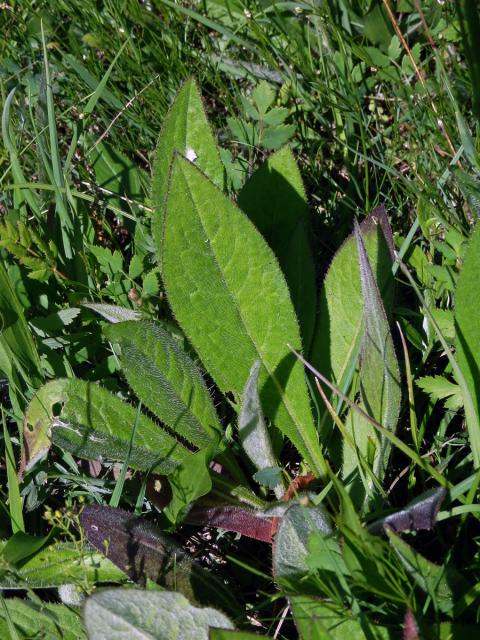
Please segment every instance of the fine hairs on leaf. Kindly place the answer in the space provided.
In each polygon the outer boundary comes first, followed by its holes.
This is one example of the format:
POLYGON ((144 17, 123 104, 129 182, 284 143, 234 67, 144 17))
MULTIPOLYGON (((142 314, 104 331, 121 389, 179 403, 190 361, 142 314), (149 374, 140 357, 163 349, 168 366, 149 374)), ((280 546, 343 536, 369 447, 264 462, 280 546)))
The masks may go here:
MULTIPOLYGON (((274 456, 270 439, 265 422, 258 392, 258 381, 261 364, 258 359, 252 367, 251 371, 243 392, 238 422, 239 438, 244 450, 258 470, 276 467, 276 461, 274 456)), ((277 499, 281 499, 284 494, 284 489, 280 483, 274 489, 277 499)))

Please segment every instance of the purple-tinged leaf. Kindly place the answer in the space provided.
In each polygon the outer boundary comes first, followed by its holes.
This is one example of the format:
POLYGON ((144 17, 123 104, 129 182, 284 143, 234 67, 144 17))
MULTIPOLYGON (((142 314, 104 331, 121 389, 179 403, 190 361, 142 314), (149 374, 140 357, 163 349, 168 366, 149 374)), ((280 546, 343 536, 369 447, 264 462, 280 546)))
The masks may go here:
POLYGON ((238 612, 236 603, 224 585, 211 574, 198 565, 178 544, 153 525, 123 510, 97 505, 86 505, 80 514, 79 518, 88 542, 100 551, 133 580, 138 583, 145 584, 147 579, 153 580, 165 588, 180 591, 193 602, 199 604, 214 604, 229 612, 238 612))
POLYGON ((386 527, 396 532, 407 531, 430 530, 435 526, 436 520, 441 504, 445 497, 446 491, 444 487, 439 487, 426 492, 410 503, 405 508, 376 521, 368 527, 368 531, 372 534, 384 534, 386 527))
POLYGON ((194 506, 189 512, 185 519, 185 523, 200 526, 207 526, 221 528, 231 532, 239 533, 250 538, 264 542, 271 543, 272 539, 275 517, 267 515, 267 513, 234 506, 210 507, 201 508, 203 507, 194 506))

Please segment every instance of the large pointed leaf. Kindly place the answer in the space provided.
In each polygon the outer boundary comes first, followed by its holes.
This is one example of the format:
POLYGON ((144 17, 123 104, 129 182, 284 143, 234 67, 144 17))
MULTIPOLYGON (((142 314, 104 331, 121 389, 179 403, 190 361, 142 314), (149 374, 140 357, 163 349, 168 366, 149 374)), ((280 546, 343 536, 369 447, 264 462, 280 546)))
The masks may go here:
POLYGON ((162 263, 165 201, 167 192, 170 168, 174 152, 177 151, 193 161, 221 189, 224 185, 224 169, 210 127, 206 118, 200 94, 194 80, 190 79, 181 88, 171 108, 164 121, 153 163, 152 190, 152 198, 154 209, 154 215, 152 225, 159 262, 162 263))
MULTIPOLYGON (((464 396, 469 394, 470 398, 464 397, 465 409, 471 446, 476 468, 480 467, 480 433, 479 429, 480 413, 480 324, 478 320, 478 281, 480 270, 480 226, 477 222, 477 226, 471 238, 455 294, 455 313, 456 353, 457 361, 466 383, 467 389, 462 391, 464 396)), ((462 380, 457 381, 462 387, 462 380)))
POLYGON ((87 599, 84 610, 84 618, 89 640, 109 640, 113 638, 134 638, 138 640, 208 640, 210 627, 233 629, 233 625, 227 617, 214 609, 193 607, 182 594, 171 592, 145 591, 131 589, 110 589, 95 594, 87 599))
MULTIPOLYGON (((364 333, 362 341, 360 363, 360 388, 362 408, 375 420, 393 433, 396 429, 400 409, 401 397, 399 368, 386 315, 379 290, 369 262, 360 227, 356 224, 355 233, 359 257, 361 289, 364 302, 363 311, 363 321, 364 333)), ((354 451, 346 441, 344 445, 343 470, 344 477, 349 477, 359 466, 357 451, 369 461, 376 477, 382 482, 384 476, 390 449, 390 442, 380 435, 379 431, 372 426, 364 416, 351 410, 346 425, 351 431, 355 447, 354 451)), ((368 492, 371 487, 371 479, 367 487, 368 492)))
POLYGON ((249 217, 267 241, 277 257, 288 284, 301 329, 304 349, 308 351, 314 328, 316 303, 315 271, 310 241, 310 228, 309 213, 302 181, 295 159, 290 149, 286 147, 271 156, 266 161, 248 180, 238 196, 238 205, 249 217))
MULTIPOLYGON (((353 233, 339 249, 332 262, 319 295, 317 323, 312 348, 312 362, 317 369, 339 387, 343 388, 350 369, 355 363, 355 357, 360 348, 363 326, 363 310, 364 306, 358 266, 359 262, 358 251, 353 233)), ((393 243, 391 231, 384 208, 380 207, 367 218, 360 225, 369 260, 389 316, 393 297, 393 277, 391 272, 393 243)))
POLYGON ((120 343, 122 349, 121 362, 127 381, 138 397, 157 417, 174 431, 200 448, 219 441, 221 429, 211 398, 201 375, 196 366, 173 338, 157 323, 149 321, 125 322, 106 326, 103 331, 109 340, 120 343))
POLYGON ((262 367, 260 378, 262 404, 265 412, 289 438, 315 472, 323 473, 323 462, 313 421, 303 369, 287 345, 300 345, 300 336, 288 289, 275 257, 259 233, 245 215, 229 200, 190 162, 177 155, 173 163, 166 209, 163 261, 163 275, 169 301, 177 319, 210 373, 222 391, 232 391, 240 398, 254 361, 260 360, 262 367))

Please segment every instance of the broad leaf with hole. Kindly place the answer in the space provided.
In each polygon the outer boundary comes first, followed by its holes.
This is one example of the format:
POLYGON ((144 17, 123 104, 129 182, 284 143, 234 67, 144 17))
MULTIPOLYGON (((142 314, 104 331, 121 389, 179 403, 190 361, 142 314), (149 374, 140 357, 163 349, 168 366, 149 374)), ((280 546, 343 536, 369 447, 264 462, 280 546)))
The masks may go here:
POLYGON ((132 589, 109 589, 95 594, 87 599, 84 609, 84 618, 89 640, 108 640, 121 637, 142 640, 208 640, 210 628, 234 629, 233 624, 225 615, 212 608, 197 608, 191 605, 182 594, 171 592, 143 591, 132 589))
POLYGON ((199 370, 175 340, 157 323, 150 321, 116 323, 104 328, 104 333, 110 341, 119 343, 121 347, 121 363, 126 379, 135 393, 152 412, 173 431, 181 436, 197 447, 201 448, 218 443, 221 435, 221 428, 210 396, 199 370))
POLYGON ((287 346, 300 344, 299 329, 286 283, 273 253, 247 217, 227 198, 189 161, 177 155, 173 162, 166 208, 163 256, 163 275, 169 302, 178 321, 211 375, 222 391, 233 391, 239 399, 248 378, 252 364, 257 360, 261 361, 260 396, 265 413, 293 443, 304 459, 317 474, 324 474, 324 463, 312 417, 303 368, 287 346))
POLYGON ((139 416, 135 440, 131 444, 131 436, 137 413, 133 407, 97 385, 76 379, 58 379, 43 386, 32 399, 24 418, 24 462, 21 469, 30 469, 37 460, 47 453, 52 443, 81 458, 92 460, 103 459, 125 461, 129 453, 128 462, 130 468, 167 475, 173 494, 172 500, 166 512, 170 519, 175 520, 181 510, 198 496, 208 492, 211 487, 208 465, 214 450, 206 448, 194 454, 158 425, 144 415, 139 416))
POLYGON ((153 163, 152 190, 152 198, 154 209, 154 215, 152 225, 160 267, 162 267, 165 209, 165 199, 167 194, 170 168, 174 152, 179 152, 192 161, 221 189, 224 185, 224 169, 208 122, 206 118, 201 96, 193 79, 189 79, 183 86, 178 93, 172 106, 164 121, 153 163))
POLYGON ((292 300, 300 324, 304 349, 308 352, 314 328, 316 304, 315 270, 310 242, 311 233, 308 207, 300 173, 291 149, 285 148, 270 156, 264 163, 248 180, 238 196, 238 205, 249 217, 267 241, 277 257, 290 289, 292 300))

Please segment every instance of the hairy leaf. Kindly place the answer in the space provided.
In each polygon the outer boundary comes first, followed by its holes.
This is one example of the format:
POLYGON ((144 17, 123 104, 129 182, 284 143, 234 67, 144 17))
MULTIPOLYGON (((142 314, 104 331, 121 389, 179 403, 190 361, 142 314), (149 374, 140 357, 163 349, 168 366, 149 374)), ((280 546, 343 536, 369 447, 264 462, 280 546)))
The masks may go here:
POLYGON ((97 385, 76 379, 58 379, 45 385, 36 393, 27 410, 24 421, 24 459, 21 470, 30 469, 37 460, 45 454, 53 443, 79 457, 91 460, 102 458, 123 461, 129 456, 129 465, 134 469, 168 475, 173 497, 166 511, 166 515, 174 522, 182 509, 197 497, 208 492, 211 487, 208 464, 216 447, 206 448, 194 454, 158 425, 144 415, 139 416, 135 439, 130 448, 131 435, 137 412, 133 407, 97 385))
POLYGON ((240 398, 254 362, 259 359, 263 367, 260 374, 261 398, 264 411, 290 439, 307 462, 318 475, 325 471, 312 416, 303 368, 286 345, 300 345, 300 338, 297 323, 286 284, 273 254, 247 217, 231 202, 191 163, 177 155, 173 163, 166 209, 163 261, 163 274, 169 301, 177 319, 210 373, 222 391, 232 391, 240 398))
POLYGON ((273 551, 273 561, 274 575, 277 580, 285 578, 298 578, 308 573, 307 559, 309 554, 308 547, 309 536, 316 531, 325 535, 331 533, 332 529, 330 518, 323 507, 309 505, 308 495, 300 494, 287 510, 280 523, 275 539, 273 551))
MULTIPOLYGON (((364 300, 363 321, 364 333, 362 341, 360 360, 360 390, 362 407, 369 415, 386 429, 395 432, 401 405, 400 373, 386 314, 378 287, 373 274, 359 226, 355 225, 355 230, 359 259, 362 296, 364 300)), ((371 425, 366 418, 351 410, 346 425, 351 432, 355 446, 355 450, 344 441, 343 476, 348 479, 359 468, 358 452, 363 455, 372 468, 376 477, 382 483, 391 447, 388 440, 380 435, 378 430, 371 425)), ((368 479, 366 489, 368 494, 371 490, 371 479, 368 479)))
POLYGON ((189 640, 193 638, 200 640, 208 640, 209 628, 213 627, 233 629, 233 625, 227 617, 214 609, 193 607, 182 594, 171 592, 143 591, 132 589, 109 589, 95 594, 87 599, 84 609, 84 618, 89 640, 109 640, 113 638, 134 638, 138 640, 189 640))
MULTIPOLYGON (((317 322, 312 349, 312 362, 319 371, 339 387, 343 389, 348 377, 349 371, 355 364, 355 357, 359 350, 363 331, 363 314, 364 306, 358 265, 359 261, 357 244, 353 233, 339 249, 333 259, 319 295, 317 322)), ((367 217, 360 225, 369 260, 388 315, 391 308, 393 297, 393 277, 391 273, 393 245, 392 234, 384 208, 380 207, 367 217)))
POLYGON ((174 431, 199 448, 218 442, 221 434, 221 428, 210 396, 198 368, 177 343, 159 324, 150 321, 126 322, 104 327, 105 336, 112 342, 119 342, 122 350, 121 359, 122 367, 129 384, 138 397, 157 417, 174 431))
POLYGON ((238 422, 239 436, 240 441, 246 453, 258 470, 261 470, 267 467, 275 467, 276 463, 269 435, 265 423, 262 409, 258 392, 258 382, 261 364, 260 361, 256 361, 252 368, 243 392, 238 422))
POLYGON ((152 190, 152 199, 154 207, 154 214, 152 224, 158 260, 161 268, 162 264, 164 233, 165 201, 168 188, 169 175, 173 154, 177 151, 193 162, 221 189, 224 185, 224 169, 210 127, 206 118, 200 94, 194 80, 190 79, 181 88, 171 108, 164 121, 153 163, 152 190))
POLYGON ((480 271, 480 225, 477 224, 469 243, 463 267, 459 277, 455 295, 455 321, 456 343, 456 357, 467 386, 473 405, 474 415, 470 415, 468 398, 464 397, 467 423, 476 468, 480 465, 480 434, 478 430, 480 415, 480 324, 478 320, 478 307, 477 303, 478 289, 478 279, 480 271))
POLYGON ((116 323, 128 321, 135 321, 140 320, 142 314, 137 311, 119 306, 99 303, 89 303, 83 302, 82 306, 91 310, 97 313, 107 320, 112 323, 116 323))
POLYGON ((446 494, 446 490, 442 487, 438 487, 424 493, 410 503, 404 508, 376 521, 368 526, 369 533, 377 534, 384 533, 387 527, 397 532, 404 531, 431 530, 435 525, 437 516, 442 502, 446 494))
POLYGON ((294 156, 289 148, 285 148, 270 156, 265 162, 248 180, 238 196, 238 203, 267 241, 277 257, 288 284, 294 306, 300 325, 304 350, 308 352, 314 328, 316 304, 315 270, 310 242, 311 233, 308 207, 301 177, 294 156))
POLYGON ((144 584, 148 578, 165 588, 179 591, 195 604, 209 605, 213 604, 234 615, 238 614, 238 607, 229 590, 214 576, 199 565, 176 543, 155 526, 123 510, 97 505, 86 505, 80 514, 80 521, 88 541, 128 575, 135 582, 144 584))

